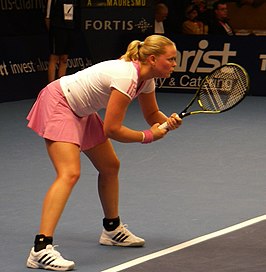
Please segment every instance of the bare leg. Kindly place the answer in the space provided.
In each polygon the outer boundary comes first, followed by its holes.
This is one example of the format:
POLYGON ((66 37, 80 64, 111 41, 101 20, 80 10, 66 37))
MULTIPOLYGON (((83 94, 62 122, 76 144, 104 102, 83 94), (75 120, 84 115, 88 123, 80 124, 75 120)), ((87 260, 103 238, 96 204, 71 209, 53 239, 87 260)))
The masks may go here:
POLYGON ((100 237, 99 244, 111 246, 115 245, 120 246, 142 246, 145 244, 145 240, 141 238, 136 236, 128 230, 126 226, 122 224, 118 218, 119 214, 119 188, 118 175, 119 171, 120 163, 116 155, 110 140, 107 140, 104 144, 99 145, 94 148, 84 152, 90 159, 96 168, 99 172, 98 184, 99 194, 103 209, 104 215, 105 217, 103 221, 104 229, 100 237), (106 229, 105 222, 110 220, 115 229, 109 227, 112 226, 107 224, 107 228, 106 229), (114 219, 118 219, 119 221, 115 221, 114 219), (123 238, 121 241, 121 236, 123 238))
POLYGON ((59 56, 59 63, 58 74, 58 78, 62 77, 62 76, 66 75, 67 65, 68 55, 63 55, 59 56))
POLYGON ((119 215, 119 186, 118 175, 119 171, 120 163, 117 157, 110 140, 107 140, 106 142, 84 152, 94 165, 99 172, 98 181, 98 187, 99 195, 103 209, 104 214, 106 218, 117 218, 119 215))
POLYGON ((43 234, 47 236, 53 236, 57 224, 64 209, 66 203, 74 186, 78 180, 80 175, 80 151, 78 146, 74 144, 61 142, 54 142, 46 139, 46 144, 49 156, 54 165, 57 175, 55 180, 48 191, 44 200, 41 220, 40 229, 39 233, 43 234))
POLYGON ((59 57, 55 55, 51 54, 49 58, 48 73, 48 82, 50 82, 54 81, 57 77, 56 78, 57 66, 59 61, 59 57))

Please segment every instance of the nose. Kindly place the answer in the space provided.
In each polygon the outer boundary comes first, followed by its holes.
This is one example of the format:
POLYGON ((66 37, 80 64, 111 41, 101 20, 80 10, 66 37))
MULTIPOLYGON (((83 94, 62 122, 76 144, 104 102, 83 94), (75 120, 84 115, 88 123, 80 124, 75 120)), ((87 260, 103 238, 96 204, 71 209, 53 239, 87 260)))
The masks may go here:
POLYGON ((173 62, 173 65, 171 66, 175 67, 177 64, 177 63, 175 59, 173 62))

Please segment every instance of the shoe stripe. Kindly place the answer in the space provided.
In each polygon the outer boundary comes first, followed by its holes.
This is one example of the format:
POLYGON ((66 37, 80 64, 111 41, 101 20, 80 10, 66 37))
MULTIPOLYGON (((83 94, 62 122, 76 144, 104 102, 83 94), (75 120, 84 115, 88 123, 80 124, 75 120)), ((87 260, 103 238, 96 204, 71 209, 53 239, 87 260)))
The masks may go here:
POLYGON ((48 256, 48 254, 46 254, 42 256, 38 261, 39 263, 44 263, 45 264, 45 261, 44 259, 48 256), (44 261, 44 262, 42 261, 44 260, 44 261))
POLYGON ((53 246, 49 248, 45 248, 48 250, 39 253, 32 250, 29 257, 27 261, 27 267, 32 268, 37 268, 55 270, 70 270, 74 268, 75 263, 64 259, 61 255, 60 253, 55 250, 53 250, 53 246))
POLYGON ((124 234, 120 232, 118 233, 113 237, 112 236, 112 240, 116 241, 117 242, 124 242, 129 236, 124 234))
POLYGON ((53 256, 48 256, 48 254, 45 254, 45 255, 41 257, 38 261, 40 263, 44 265, 49 265, 54 261, 57 259, 53 258, 53 256))
POLYGON ((120 242, 124 242, 129 236, 126 236, 120 240, 120 242))
POLYGON ((51 259, 50 262, 48 258, 47 262, 48 261, 46 264, 46 265, 50 265, 54 260, 55 262, 55 259, 51 259))
POLYGON ((116 241, 119 242, 125 235, 123 233, 119 232, 112 238, 115 242, 116 241))

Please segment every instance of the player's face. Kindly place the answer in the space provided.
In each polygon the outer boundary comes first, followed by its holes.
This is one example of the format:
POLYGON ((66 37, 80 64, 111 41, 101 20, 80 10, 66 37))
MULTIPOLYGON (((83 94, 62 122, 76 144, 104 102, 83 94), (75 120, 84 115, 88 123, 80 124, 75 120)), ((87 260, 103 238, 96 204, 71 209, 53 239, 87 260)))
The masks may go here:
POLYGON ((158 56, 156 56, 155 61, 155 77, 166 78, 170 77, 171 74, 174 70, 175 65, 176 67, 176 57, 177 53, 176 48, 174 45, 169 45, 171 46, 166 46, 166 53, 162 55, 158 56))

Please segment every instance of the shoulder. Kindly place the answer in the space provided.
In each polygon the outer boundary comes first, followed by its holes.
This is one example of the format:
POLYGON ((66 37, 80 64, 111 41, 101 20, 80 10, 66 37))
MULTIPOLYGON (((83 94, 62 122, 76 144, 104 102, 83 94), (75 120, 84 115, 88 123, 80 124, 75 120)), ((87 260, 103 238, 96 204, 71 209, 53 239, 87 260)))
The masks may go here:
POLYGON ((127 62, 123 60, 117 59, 113 60, 109 60, 98 63, 90 67, 107 67, 120 68, 131 67, 133 66, 132 62, 127 62))
POLYGON ((136 70, 132 62, 127 62, 123 60, 118 59, 116 60, 110 60, 99 63, 93 66, 92 65, 92 69, 96 69, 97 70, 101 73, 105 74, 105 73, 113 75, 115 77, 132 77, 136 70))

